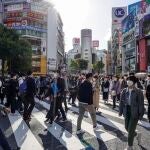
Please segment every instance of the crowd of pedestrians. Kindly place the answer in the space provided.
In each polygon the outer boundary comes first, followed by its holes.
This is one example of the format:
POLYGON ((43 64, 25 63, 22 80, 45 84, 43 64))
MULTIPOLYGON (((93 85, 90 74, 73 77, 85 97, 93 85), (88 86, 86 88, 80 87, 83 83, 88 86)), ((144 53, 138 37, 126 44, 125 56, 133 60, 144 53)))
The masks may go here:
MULTIPOLYGON (((17 74, 12 73, 8 76, 0 79, 0 110, 4 116, 9 112, 13 116, 17 115, 17 110, 23 115, 23 119, 29 124, 35 104, 35 98, 42 101, 48 98, 50 102, 50 107, 47 113, 45 122, 51 125, 55 119, 60 119, 61 122, 66 122, 67 120, 66 114, 68 110, 68 104, 75 106, 78 105, 79 110, 79 114, 77 122, 77 134, 84 132, 81 128, 82 120, 84 116, 85 111, 89 111, 93 124, 93 129, 96 130, 102 126, 97 124, 96 117, 96 111, 100 111, 100 101, 103 101, 107 105, 109 101, 109 97, 111 97, 113 101, 112 109, 116 109, 116 103, 119 103, 119 116, 123 115, 125 118, 125 128, 128 133, 128 150, 132 149, 134 137, 137 135, 139 142, 141 138, 141 134, 136 133, 136 128, 138 121, 142 119, 145 111, 144 104, 144 95, 148 101, 148 110, 147 114, 149 123, 150 121, 150 74, 144 79, 137 79, 133 73, 131 73, 122 77, 116 76, 99 76, 98 74, 94 74, 90 73, 86 74, 83 73, 79 75, 69 75, 69 76, 64 73, 57 72, 51 76, 43 77, 33 77, 32 73, 30 70, 26 75, 21 73, 17 74), (100 94, 102 94, 102 99, 100 99, 100 94)), ((3 143, 1 139, 0 144, 3 143)))

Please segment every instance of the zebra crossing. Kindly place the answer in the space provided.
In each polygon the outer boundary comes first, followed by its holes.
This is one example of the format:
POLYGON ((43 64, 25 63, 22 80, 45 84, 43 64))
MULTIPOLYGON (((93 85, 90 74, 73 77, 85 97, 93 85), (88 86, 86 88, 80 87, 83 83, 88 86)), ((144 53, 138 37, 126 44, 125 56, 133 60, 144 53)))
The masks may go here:
MULTIPOLYGON (((49 101, 40 101, 35 98, 36 104, 32 114, 32 119, 30 123, 30 127, 26 124, 22 118, 22 116, 19 112, 16 116, 7 115, 9 116, 5 119, 9 119, 10 128, 6 130, 11 130, 11 134, 13 134, 17 146, 22 150, 59 150, 57 149, 80 150, 88 149, 90 150, 94 149, 107 150, 122 150, 126 147, 127 139, 127 133, 124 127, 124 121, 123 117, 119 117, 117 109, 113 111, 109 105, 105 105, 100 95, 100 108, 101 114, 99 113, 96 114, 98 124, 102 124, 100 125, 104 126, 97 131, 94 131, 92 125, 88 112, 85 113, 84 118, 82 122, 82 129, 86 132, 82 135, 76 135, 76 126, 78 115, 78 106, 72 106, 68 104, 69 110, 67 113, 67 117, 68 121, 64 123, 58 122, 60 121, 55 121, 51 126, 45 123, 45 117, 46 113, 50 106, 49 101)), ((138 130, 148 133, 146 132, 150 130, 150 124, 146 120, 146 114, 143 120, 138 123, 138 130)), ((139 146, 135 145, 137 150, 138 150, 139 146)), ((109 100, 110 105, 113 103, 109 100)), ((78 105, 78 103, 75 104, 78 105)), ((9 131, 4 131, 7 132, 9 131)))

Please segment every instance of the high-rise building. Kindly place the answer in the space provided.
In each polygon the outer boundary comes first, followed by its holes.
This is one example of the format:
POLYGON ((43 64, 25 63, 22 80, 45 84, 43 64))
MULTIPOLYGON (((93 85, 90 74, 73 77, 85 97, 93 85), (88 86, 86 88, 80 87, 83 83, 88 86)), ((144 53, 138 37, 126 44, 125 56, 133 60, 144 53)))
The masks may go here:
POLYGON ((60 14, 57 12, 55 8, 50 8, 48 12, 48 43, 48 50, 47 54, 48 64, 48 70, 51 71, 55 70, 62 66, 63 66, 64 51, 64 40, 63 23, 60 14))
POLYGON ((0 11, 1 13, 2 11, 2 16, 0 15, 0 20, 4 25, 9 28, 14 29, 21 34, 22 38, 23 38, 29 41, 32 47, 32 68, 34 73, 37 74, 46 74, 47 72, 47 62, 46 58, 47 48, 47 26, 48 8, 52 7, 52 5, 44 0, 2 0, 0 3, 0 11), (1 19, 3 15, 2 22, 1 19))
POLYGON ((91 70, 92 66, 92 30, 90 29, 82 29, 81 32, 81 57, 86 60, 88 60, 88 70, 91 70))

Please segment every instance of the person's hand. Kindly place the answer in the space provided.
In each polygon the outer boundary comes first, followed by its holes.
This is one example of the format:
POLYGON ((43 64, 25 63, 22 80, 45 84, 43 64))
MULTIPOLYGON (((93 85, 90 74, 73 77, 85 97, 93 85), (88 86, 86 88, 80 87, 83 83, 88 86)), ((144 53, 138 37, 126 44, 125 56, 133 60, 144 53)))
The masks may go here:
POLYGON ((5 107, 4 110, 5 113, 10 113, 11 112, 10 108, 5 107))

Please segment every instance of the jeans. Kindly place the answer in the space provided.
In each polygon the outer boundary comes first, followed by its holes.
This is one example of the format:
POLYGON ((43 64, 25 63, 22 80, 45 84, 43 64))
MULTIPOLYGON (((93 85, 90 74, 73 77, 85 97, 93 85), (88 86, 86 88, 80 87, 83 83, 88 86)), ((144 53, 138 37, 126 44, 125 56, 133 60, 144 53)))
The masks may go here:
POLYGON ((80 130, 81 129, 81 125, 84 115, 85 111, 88 109, 89 112, 93 123, 93 127, 96 127, 97 123, 96 122, 96 114, 95 109, 93 105, 84 104, 79 102, 79 114, 77 122, 77 130, 80 130))
POLYGON ((125 129, 127 130, 128 134, 128 144, 129 146, 133 146, 134 137, 138 134, 135 132, 137 124, 138 124, 138 119, 133 119, 131 115, 131 107, 129 106, 127 106, 127 111, 125 119, 125 129))
POLYGON ((34 96, 32 95, 33 96, 29 95, 27 95, 25 96, 24 105, 24 112, 23 116, 25 120, 30 118, 32 111, 35 105, 34 96))

